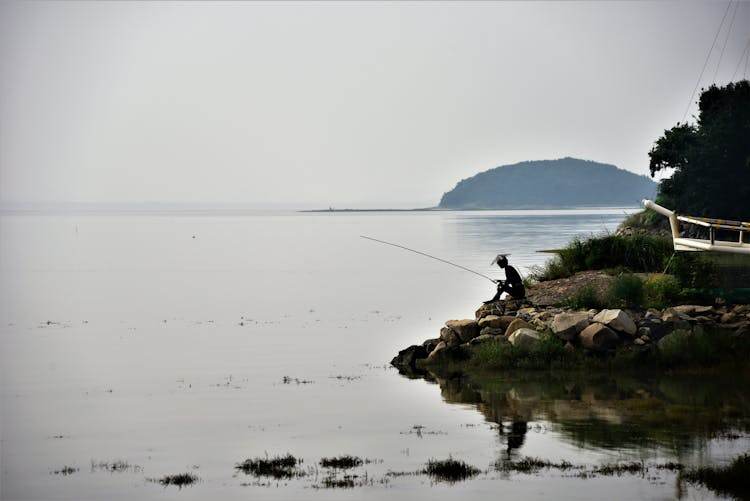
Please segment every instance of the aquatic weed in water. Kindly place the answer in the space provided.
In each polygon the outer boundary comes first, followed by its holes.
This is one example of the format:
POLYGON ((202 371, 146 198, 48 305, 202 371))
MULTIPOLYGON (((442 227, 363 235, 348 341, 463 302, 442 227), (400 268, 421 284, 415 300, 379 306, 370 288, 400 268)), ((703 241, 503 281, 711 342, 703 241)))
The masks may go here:
POLYGON ((345 469, 349 469, 357 467, 362 465, 363 461, 361 458, 349 455, 343 455, 338 457, 325 458, 325 457, 321 459, 319 464, 324 468, 345 469))
POLYGON ((164 486, 174 485, 180 488, 196 483, 199 479, 197 476, 191 473, 180 473, 182 474, 167 475, 157 480, 152 478, 152 480, 164 486))
POLYGON ((246 474, 251 474, 257 476, 266 476, 278 479, 283 478, 291 478, 295 476, 302 476, 305 474, 296 467, 303 462, 290 454, 284 456, 276 456, 272 458, 267 457, 263 458, 247 459, 243 462, 235 465, 235 469, 239 470, 246 474))
POLYGON ((423 472, 439 481, 455 482, 465 480, 478 474, 480 470, 462 461, 449 458, 445 460, 440 460, 430 459, 426 467, 423 472))

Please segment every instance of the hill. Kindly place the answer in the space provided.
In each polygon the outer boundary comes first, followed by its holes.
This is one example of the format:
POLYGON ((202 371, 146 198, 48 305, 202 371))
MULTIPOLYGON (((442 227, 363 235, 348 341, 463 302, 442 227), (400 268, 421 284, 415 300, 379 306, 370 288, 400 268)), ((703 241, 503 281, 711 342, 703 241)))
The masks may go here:
POLYGON ((442 196, 439 208, 452 209, 550 208, 554 207, 638 205, 643 198, 651 198, 655 196, 657 184, 646 176, 638 175, 612 165, 566 157, 555 160, 530 161, 493 168, 461 181, 451 190, 442 196))

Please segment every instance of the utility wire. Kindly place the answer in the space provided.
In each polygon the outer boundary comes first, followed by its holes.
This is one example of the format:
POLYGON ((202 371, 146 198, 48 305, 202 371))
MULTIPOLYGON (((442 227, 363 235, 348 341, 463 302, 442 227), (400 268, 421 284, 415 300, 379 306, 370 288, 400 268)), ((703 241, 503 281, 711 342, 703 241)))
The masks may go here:
POLYGON ((731 81, 734 81, 735 77, 739 70, 743 60, 746 60, 745 67, 745 71, 744 75, 746 79, 747 71, 747 60, 750 58, 746 57, 750 48, 750 38, 749 38, 744 50, 738 61, 737 66, 732 76, 731 81))
POLYGON ((740 4, 739 0, 737 0, 729 26, 726 35, 724 42, 716 68, 713 78, 713 82, 716 82, 717 77, 721 64, 728 40, 730 36, 734 21, 740 4))
POLYGON ((717 31, 710 49, 708 53, 702 69, 699 76, 694 89, 691 95, 687 106, 684 113, 682 121, 685 122, 691 105, 694 97, 707 66, 709 60, 714 48, 720 33, 732 4, 732 0, 730 0, 721 22, 717 31))

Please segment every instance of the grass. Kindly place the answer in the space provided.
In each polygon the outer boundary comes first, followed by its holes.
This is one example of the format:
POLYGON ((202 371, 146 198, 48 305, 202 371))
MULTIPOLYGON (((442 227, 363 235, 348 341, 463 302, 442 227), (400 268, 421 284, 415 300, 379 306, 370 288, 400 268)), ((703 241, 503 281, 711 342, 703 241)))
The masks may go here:
POLYGON ((445 460, 440 460, 430 459, 427 464, 423 472, 439 481, 454 482, 468 479, 478 474, 480 470, 462 461, 449 458, 445 460))
POLYGON ((54 474, 59 475, 67 476, 77 472, 80 469, 65 465, 63 468, 53 471, 54 474))
POLYGON ((167 475, 155 481, 164 486, 174 485, 180 488, 196 483, 199 479, 197 476, 191 473, 180 473, 182 474, 167 475))
POLYGON ((558 463, 554 463, 550 461, 537 458, 528 457, 517 461, 496 461, 495 466, 498 471, 506 472, 535 473, 542 469, 552 469, 567 470, 575 468, 582 468, 575 466, 569 462, 564 460, 558 463))
POLYGON ((303 462, 290 454, 283 456, 276 456, 272 458, 267 457, 263 458, 247 459, 243 462, 235 465, 235 469, 239 470, 246 474, 251 474, 257 476, 263 476, 272 477, 278 479, 304 475, 304 473, 296 467, 303 462))
POLYGON ((469 368, 489 370, 526 369, 530 370, 543 369, 572 369, 586 365, 588 355, 579 349, 570 350, 565 348, 562 342, 549 332, 544 332, 541 336, 541 341, 531 348, 517 346, 504 342, 489 342, 481 344, 473 351, 468 363, 469 368))
POLYGON ((139 472, 142 468, 137 465, 132 465, 126 461, 121 460, 109 461, 96 461, 92 459, 91 462, 91 471, 103 470, 112 473, 120 473, 131 470, 134 472, 139 472))
POLYGON ((581 288, 568 298, 564 300, 562 305, 563 307, 576 310, 601 309, 604 304, 594 287, 589 285, 581 288))
POLYGON ((735 459, 730 465, 722 468, 704 467, 683 472, 682 478, 687 481, 694 484, 701 484, 717 493, 741 499, 750 499, 750 482, 747 481, 750 476, 750 454, 745 454, 735 459))
POLYGON ((338 457, 322 458, 319 463, 323 468, 344 469, 351 469, 362 465, 363 461, 361 458, 349 455, 343 455, 338 457))
POLYGON ((615 278, 610 285, 606 297, 605 302, 609 308, 641 308, 644 303, 644 293, 643 282, 637 275, 629 274, 624 274, 615 278))

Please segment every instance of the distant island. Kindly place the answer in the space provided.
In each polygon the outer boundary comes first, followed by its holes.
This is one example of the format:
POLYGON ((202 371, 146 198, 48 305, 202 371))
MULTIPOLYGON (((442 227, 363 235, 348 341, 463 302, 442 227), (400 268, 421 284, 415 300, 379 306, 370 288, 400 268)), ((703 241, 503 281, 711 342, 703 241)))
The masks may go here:
POLYGON ((658 184, 646 176, 638 175, 609 164, 566 157, 554 160, 528 161, 494 168, 477 174, 461 181, 451 190, 444 193, 437 208, 442 209, 497 209, 520 208, 556 208, 565 207, 638 205, 643 198, 653 198, 658 184))

